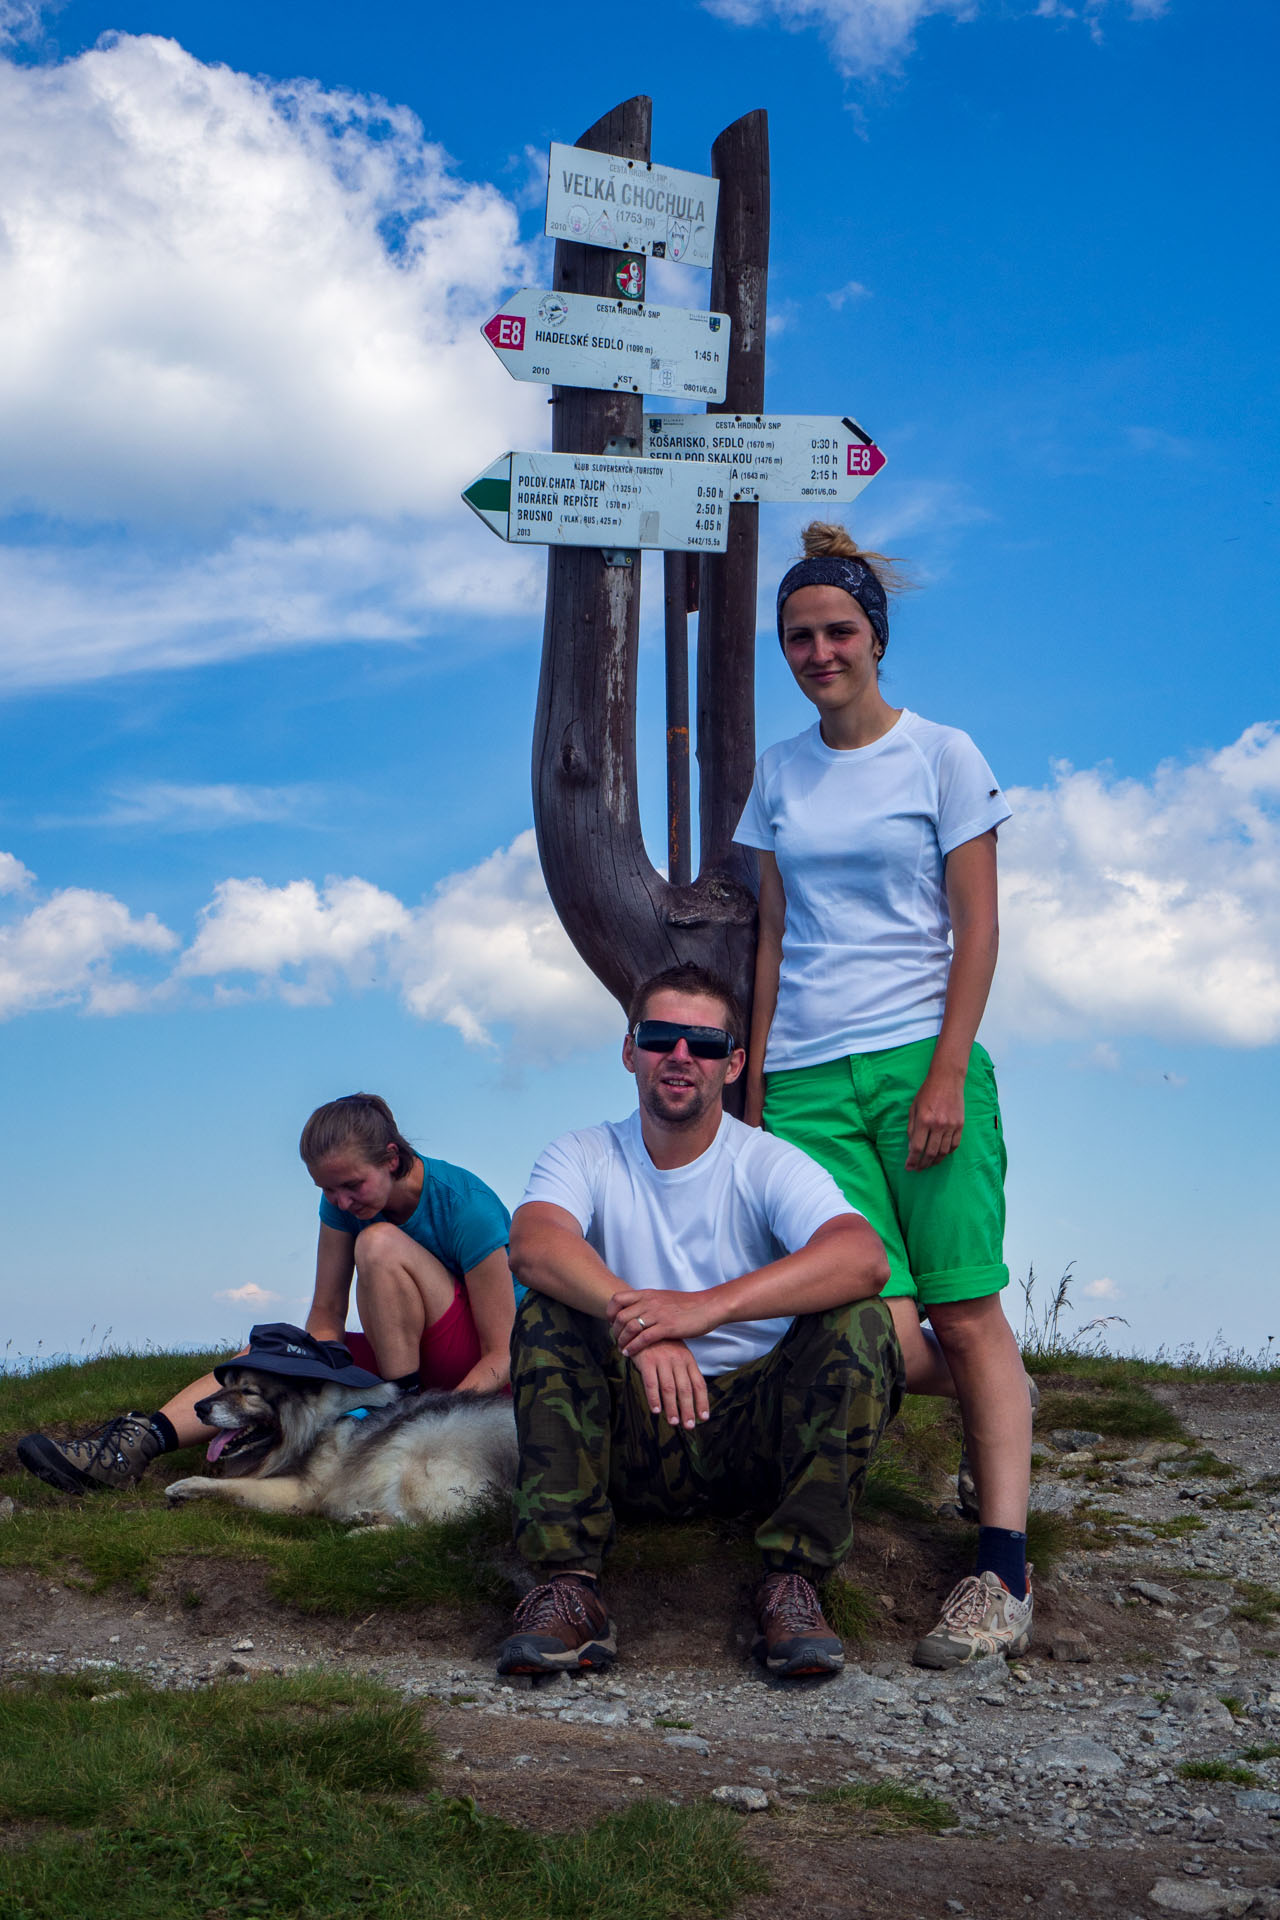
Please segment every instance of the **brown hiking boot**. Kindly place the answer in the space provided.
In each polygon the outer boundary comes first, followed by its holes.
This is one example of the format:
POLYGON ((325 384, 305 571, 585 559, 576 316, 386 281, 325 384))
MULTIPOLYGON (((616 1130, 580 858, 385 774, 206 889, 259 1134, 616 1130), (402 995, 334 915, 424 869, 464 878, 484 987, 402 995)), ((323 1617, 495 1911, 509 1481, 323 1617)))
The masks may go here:
POLYGON ((794 1573, 778 1572, 765 1575, 755 1595, 758 1633, 752 1650, 755 1658, 764 1662, 770 1671, 782 1677, 840 1672, 844 1663, 844 1651, 839 1637, 833 1633, 822 1613, 815 1588, 806 1578, 794 1573))
POLYGON ((615 1628, 594 1580, 577 1574, 553 1574, 547 1582, 534 1587, 519 1603, 513 1617, 513 1633, 500 1645, 497 1666, 498 1674, 530 1674, 606 1667, 616 1656, 615 1628))
POLYGON ((103 1489, 124 1489, 136 1484, 151 1461, 163 1451, 163 1441, 146 1415, 131 1411, 80 1438, 57 1442, 42 1434, 28 1435, 18 1442, 17 1453, 22 1465, 46 1483, 62 1491, 76 1494, 103 1489))

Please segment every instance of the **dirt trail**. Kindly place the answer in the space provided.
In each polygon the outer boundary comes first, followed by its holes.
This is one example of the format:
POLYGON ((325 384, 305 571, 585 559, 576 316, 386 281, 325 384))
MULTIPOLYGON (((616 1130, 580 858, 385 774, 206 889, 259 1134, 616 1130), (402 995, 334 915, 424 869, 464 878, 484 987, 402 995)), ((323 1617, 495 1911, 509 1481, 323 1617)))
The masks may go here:
POLYGON ((375 1614, 355 1623, 305 1620, 271 1605, 259 1580, 218 1562, 182 1567, 182 1588, 201 1593, 198 1608, 85 1593, 33 1576, 0 1576, 0 1665, 9 1670, 127 1667, 164 1684, 199 1684, 227 1673, 339 1662, 423 1700, 443 1749, 442 1784, 509 1818, 544 1826, 571 1826, 643 1794, 691 1800, 721 1787, 754 1789, 762 1811, 744 1814, 747 1843, 768 1863, 775 1889, 740 1908, 744 1920, 824 1920, 825 1916, 1049 1915, 1280 1914, 1280 1617, 1257 1623, 1232 1611, 1260 1587, 1280 1592, 1280 1382, 1277 1386, 1159 1388, 1191 1432, 1239 1470, 1233 1483, 1191 1472, 1195 1454, 1135 1444, 1126 1460, 1098 1460, 1091 1444, 1064 1451, 1042 1433, 1034 1505, 1085 1520, 1080 1542, 1037 1587, 1037 1647, 1014 1669, 988 1662, 946 1676, 911 1668, 906 1657, 950 1577, 935 1546, 905 1524, 863 1529, 849 1572, 878 1597, 882 1618, 875 1638, 834 1682, 786 1686, 766 1681, 748 1660, 746 1595, 695 1575, 633 1576, 610 1585, 622 1656, 609 1674, 529 1685, 496 1680, 491 1650, 504 1625, 499 1614, 375 1614), (944 1798, 956 1811, 951 1833, 872 1838, 858 1819, 815 1798, 823 1789, 870 1778, 944 1798), (1250 1781, 1187 1776, 1185 1766, 1209 1762, 1247 1768, 1250 1781))

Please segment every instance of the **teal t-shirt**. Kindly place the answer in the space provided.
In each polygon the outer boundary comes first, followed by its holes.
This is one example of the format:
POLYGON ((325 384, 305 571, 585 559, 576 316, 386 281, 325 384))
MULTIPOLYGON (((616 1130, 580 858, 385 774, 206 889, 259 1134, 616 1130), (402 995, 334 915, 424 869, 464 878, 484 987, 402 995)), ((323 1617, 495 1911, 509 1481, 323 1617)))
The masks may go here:
MULTIPOLYGON (((435 1256, 459 1280, 491 1253, 508 1245, 510 1216, 497 1195, 475 1174, 444 1161, 422 1157, 423 1191, 412 1215, 400 1224, 401 1230, 435 1256)), ((358 1219, 354 1214, 334 1207, 322 1195, 318 1211, 322 1224, 354 1236, 372 1222, 358 1219)))

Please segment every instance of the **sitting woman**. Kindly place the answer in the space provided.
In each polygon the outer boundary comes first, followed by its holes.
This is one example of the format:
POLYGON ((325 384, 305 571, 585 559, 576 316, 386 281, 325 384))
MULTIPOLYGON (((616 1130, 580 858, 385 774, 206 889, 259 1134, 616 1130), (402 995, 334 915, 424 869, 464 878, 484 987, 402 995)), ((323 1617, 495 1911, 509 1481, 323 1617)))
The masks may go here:
MULTIPOLYGON (((354 1361, 410 1392, 425 1387, 486 1391, 507 1385, 514 1296, 507 1256, 509 1217, 501 1201, 477 1176, 448 1162, 423 1158, 404 1139, 385 1100, 357 1093, 327 1104, 311 1115, 300 1139, 300 1154, 321 1194, 315 1288, 305 1327, 314 1338, 346 1344, 354 1361), (353 1277, 362 1332, 344 1332, 353 1277)), ((90 1434, 64 1442, 37 1433, 21 1440, 17 1451, 23 1466, 51 1485, 70 1493, 135 1484, 156 1456, 215 1437, 195 1416, 194 1406, 219 1385, 210 1373, 188 1386, 153 1414, 124 1413, 90 1434)))

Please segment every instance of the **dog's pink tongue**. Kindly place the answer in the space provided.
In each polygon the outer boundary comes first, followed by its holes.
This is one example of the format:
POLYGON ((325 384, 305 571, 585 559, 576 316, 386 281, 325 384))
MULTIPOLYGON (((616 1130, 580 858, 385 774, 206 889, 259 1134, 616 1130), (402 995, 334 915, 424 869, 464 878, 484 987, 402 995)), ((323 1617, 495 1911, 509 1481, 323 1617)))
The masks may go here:
POLYGON ((217 1460, 232 1436, 232 1430, 224 1430, 219 1432, 209 1446, 206 1455, 207 1461, 211 1463, 217 1460))

